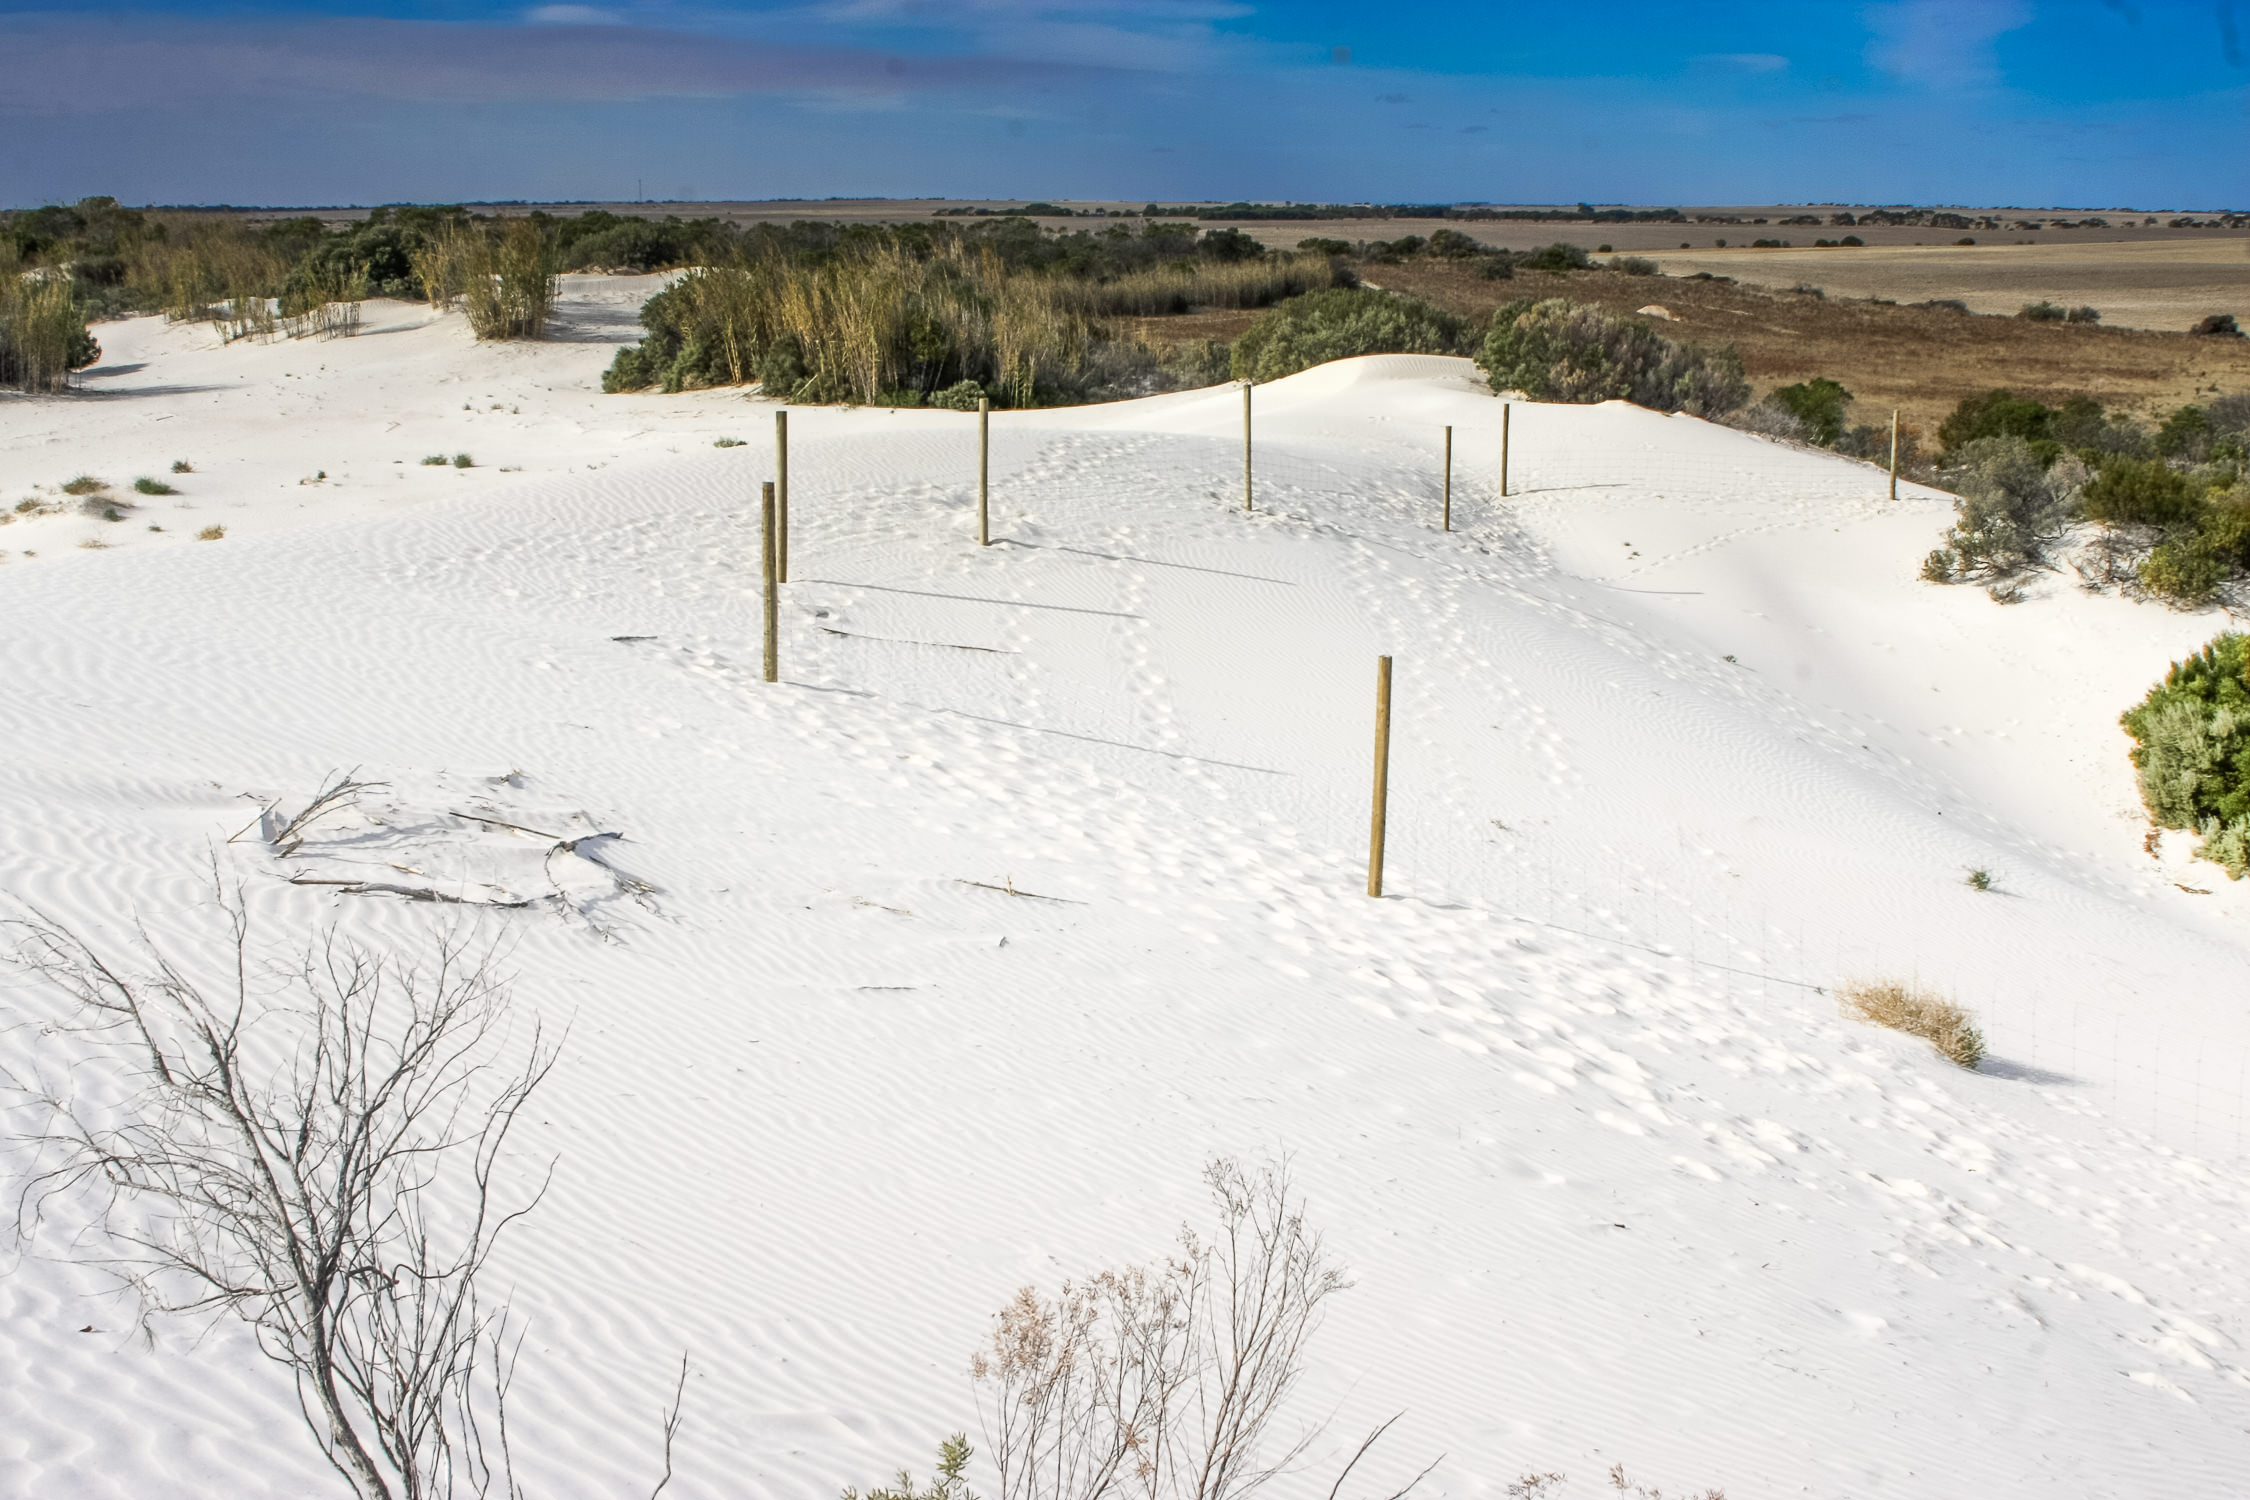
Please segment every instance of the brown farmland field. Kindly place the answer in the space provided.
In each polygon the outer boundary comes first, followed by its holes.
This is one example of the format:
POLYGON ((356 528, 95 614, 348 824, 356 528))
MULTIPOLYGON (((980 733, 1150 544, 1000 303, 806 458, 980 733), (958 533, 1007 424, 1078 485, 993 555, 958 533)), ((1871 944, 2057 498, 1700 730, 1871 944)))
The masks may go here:
MULTIPOLYGON (((1895 405, 1905 423, 1928 436, 1962 398, 2001 386, 2051 402, 2084 393, 2145 420, 2218 391, 2250 391, 2250 341, 2116 327, 2041 323, 1695 279, 1588 271, 1557 275, 1520 271, 1513 280, 1487 281, 1459 262, 1419 261, 1361 267, 1365 280, 1483 322, 1503 302, 1517 298, 1563 297, 1630 314, 1651 303, 1668 309, 1674 320, 1653 322, 1668 337, 1737 346, 1756 393, 1822 375, 1841 381, 1856 397, 1851 421, 1879 424, 1895 405)), ((1137 320, 1133 330, 1152 343, 1209 338, 1232 339, 1256 316, 1245 310, 1137 320)))

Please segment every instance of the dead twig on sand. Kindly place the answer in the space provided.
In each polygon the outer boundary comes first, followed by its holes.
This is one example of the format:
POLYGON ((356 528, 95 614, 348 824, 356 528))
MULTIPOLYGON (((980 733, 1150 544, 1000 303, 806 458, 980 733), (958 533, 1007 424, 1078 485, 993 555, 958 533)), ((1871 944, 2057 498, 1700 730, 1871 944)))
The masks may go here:
POLYGON ((1056 897, 1019 890, 1012 886, 1012 877, 1008 877, 1005 884, 995 885, 989 883, 956 878, 956 883, 1009 895, 1015 897, 1059 904, 1089 905, 1085 901, 1056 897))

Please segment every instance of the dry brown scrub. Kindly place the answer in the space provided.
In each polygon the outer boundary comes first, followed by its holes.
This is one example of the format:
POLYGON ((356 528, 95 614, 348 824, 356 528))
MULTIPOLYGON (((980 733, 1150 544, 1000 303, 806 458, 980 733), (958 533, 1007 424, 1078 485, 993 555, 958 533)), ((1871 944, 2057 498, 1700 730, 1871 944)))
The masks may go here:
POLYGON ((1738 346, 1756 393, 1825 374, 1846 384, 1860 403, 1853 420, 1870 421, 1896 406, 1908 423, 1930 434, 1962 398, 2002 387, 2055 404, 2080 393, 2147 420, 2212 392, 2250 390, 2250 340, 2028 321, 1769 290, 1720 282, 1588 272, 1559 275, 1520 272, 1512 281, 1484 281, 1466 267, 1426 261, 1366 269, 1370 279, 1453 312, 1482 318, 1507 299, 1557 296, 1629 313, 1654 302, 1668 308, 1678 321, 1659 325, 1669 335, 1738 346))
POLYGON ((1893 980, 1848 981, 1838 987, 1839 1003, 1847 1015, 1927 1040, 1943 1055, 1963 1068, 1975 1069, 1986 1051, 1984 1039, 1967 1011, 1948 998, 1914 984, 1893 980))

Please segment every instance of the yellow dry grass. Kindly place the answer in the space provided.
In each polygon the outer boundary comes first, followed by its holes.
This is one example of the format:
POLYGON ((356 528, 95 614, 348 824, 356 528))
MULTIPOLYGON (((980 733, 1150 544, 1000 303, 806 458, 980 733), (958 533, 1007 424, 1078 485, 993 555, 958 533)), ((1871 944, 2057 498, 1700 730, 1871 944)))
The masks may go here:
POLYGON ((1950 1060, 1963 1068, 1975 1069, 1984 1055, 1985 1042, 1969 1013, 1951 999, 1917 984, 1890 979, 1849 980, 1837 988, 1840 1005, 1847 1015, 1925 1039, 1950 1060))

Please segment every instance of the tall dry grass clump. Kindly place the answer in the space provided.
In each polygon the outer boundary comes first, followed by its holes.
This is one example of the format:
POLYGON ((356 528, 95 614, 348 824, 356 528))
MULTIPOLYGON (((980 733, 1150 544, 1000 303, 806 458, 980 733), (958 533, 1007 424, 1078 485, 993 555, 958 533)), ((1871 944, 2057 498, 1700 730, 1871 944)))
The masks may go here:
POLYGON ((511 220, 495 239, 473 240, 463 268, 462 293, 465 313, 478 340, 535 340, 542 339, 560 288, 553 251, 541 226, 526 219, 511 220))
POLYGON ((99 346, 88 336, 84 316, 67 279, 37 275, 12 275, 0 284, 0 386, 36 393, 58 393, 69 390, 69 372, 98 358, 99 346))
POLYGON ((342 267, 329 263, 315 263, 294 277, 284 292, 279 309, 288 337, 347 337, 356 334, 360 327, 361 306, 368 294, 368 275, 365 265, 342 267))
POLYGON ((471 266, 477 260, 478 246, 474 236, 468 231, 455 227, 436 234, 409 252, 409 262, 414 283, 424 301, 433 308, 441 311, 462 295, 469 279, 471 266))
POLYGON ((1847 1015, 1927 1040, 1944 1056, 1963 1068, 1976 1069, 1985 1054, 1985 1040, 1968 1012, 1949 998, 1913 983, 1885 979, 1851 981, 1838 986, 1839 1004, 1847 1015))

